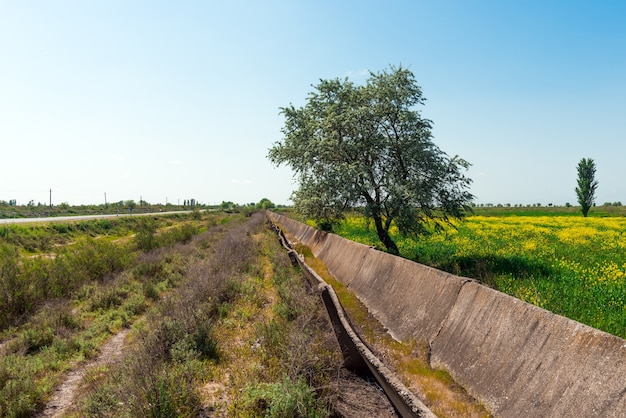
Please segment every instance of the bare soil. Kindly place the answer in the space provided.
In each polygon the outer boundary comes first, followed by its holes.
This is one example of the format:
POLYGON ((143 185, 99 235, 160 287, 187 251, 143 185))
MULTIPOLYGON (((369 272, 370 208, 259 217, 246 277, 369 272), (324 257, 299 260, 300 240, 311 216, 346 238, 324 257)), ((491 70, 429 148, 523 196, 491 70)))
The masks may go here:
POLYGON ((65 414, 73 404, 75 394, 86 372, 92 368, 112 364, 121 358, 125 342, 125 337, 130 329, 124 329, 108 340, 105 344, 101 346, 100 353, 97 358, 70 371, 65 378, 62 384, 56 389, 54 394, 38 417, 42 418, 54 417, 52 418, 61 417, 65 414))

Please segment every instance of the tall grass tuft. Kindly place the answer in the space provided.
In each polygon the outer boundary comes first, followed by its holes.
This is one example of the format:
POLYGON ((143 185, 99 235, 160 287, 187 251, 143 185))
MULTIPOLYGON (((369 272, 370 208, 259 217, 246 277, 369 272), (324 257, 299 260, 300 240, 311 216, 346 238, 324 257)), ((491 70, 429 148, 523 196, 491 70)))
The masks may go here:
POLYGON ((294 381, 288 377, 284 377, 280 382, 258 384, 247 388, 245 396, 245 404, 251 416, 261 416, 275 418, 310 418, 325 417, 329 415, 329 412, 315 400, 315 393, 303 378, 298 378, 294 381))

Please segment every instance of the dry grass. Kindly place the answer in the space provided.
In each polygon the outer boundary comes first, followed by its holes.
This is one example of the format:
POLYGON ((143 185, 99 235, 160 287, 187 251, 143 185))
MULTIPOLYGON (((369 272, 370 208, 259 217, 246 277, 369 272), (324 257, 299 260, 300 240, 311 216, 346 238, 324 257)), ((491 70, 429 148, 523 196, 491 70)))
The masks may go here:
POLYGON ((301 395, 309 402, 307 410, 302 412, 307 416, 326 415, 325 410, 330 407, 331 388, 328 382, 330 372, 336 369, 341 362, 334 338, 328 327, 316 296, 305 293, 302 274, 290 265, 288 258, 276 244, 273 236, 266 232, 252 236, 261 252, 253 271, 238 284, 236 295, 228 304, 216 326, 216 332, 223 346, 228 347, 219 363, 212 365, 211 370, 214 379, 203 386, 203 404, 217 416, 260 416, 277 413, 281 401, 288 405, 290 401, 301 395), (282 391, 281 399, 274 399, 273 388, 282 391), (290 394, 288 388, 299 388, 300 392, 290 394))
MULTIPOLYGON (((340 357, 331 331, 319 332, 324 322, 316 296, 305 294, 302 274, 290 265, 287 257, 269 232, 259 232, 264 218, 260 215, 249 218, 245 224, 215 228, 208 239, 196 238, 178 251, 177 266, 185 265, 185 269, 178 269, 178 286, 148 312, 144 320, 134 328, 125 360, 105 370, 95 369, 85 381, 77 416, 279 416, 326 416, 332 400, 333 388, 328 378, 340 366, 340 357)), ((143 257, 143 272, 153 272, 160 281, 173 271, 163 271, 158 259, 170 257, 169 253, 157 255, 143 257)))

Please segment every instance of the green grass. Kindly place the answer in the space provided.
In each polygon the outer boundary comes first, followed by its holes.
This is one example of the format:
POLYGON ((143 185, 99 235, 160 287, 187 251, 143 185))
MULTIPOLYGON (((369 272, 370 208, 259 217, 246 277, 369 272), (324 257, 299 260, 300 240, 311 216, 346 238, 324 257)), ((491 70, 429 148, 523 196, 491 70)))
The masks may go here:
MULTIPOLYGON (((540 206, 520 207, 493 206, 491 207, 478 207, 474 208, 475 215, 484 216, 529 216, 533 217, 538 216, 578 216, 582 217, 581 209, 577 206, 572 206, 568 207, 564 206, 540 206)), ((595 206, 591 208, 588 217, 626 216, 626 206, 615 206, 604 205, 600 206, 595 206)))
MULTIPOLYGON (((191 241, 202 230, 211 229, 216 237, 220 234, 223 224, 236 217, 213 214, 200 216, 190 215, 155 220, 153 251, 143 252, 129 236, 143 226, 139 221, 120 220, 119 231, 126 239, 110 239, 110 235, 96 235, 116 228, 114 220, 111 224, 91 221, 41 226, 30 228, 9 226, 12 235, 18 236, 36 231, 42 234, 58 234, 66 244, 54 248, 53 252, 32 256, 24 253, 23 248, 0 237, 0 341, 2 345, 0 360, 0 416, 31 416, 42 407, 64 374, 72 365, 94 357, 98 348, 111 334, 131 325, 144 313, 160 303, 162 296, 178 286, 187 270, 186 259, 193 251, 183 244, 191 241)), ((168 389, 170 395, 186 399, 185 395, 175 391, 186 388, 181 382, 190 375, 183 370, 177 369, 168 374, 155 376, 157 388, 168 389)), ((211 340, 210 328, 195 328, 188 339, 203 356, 212 356, 216 348, 211 340)), ((210 240, 197 241, 200 248, 208 248, 210 240)), ((170 405, 168 399, 160 399, 158 391, 155 396, 167 404, 162 408, 167 411, 170 405)))

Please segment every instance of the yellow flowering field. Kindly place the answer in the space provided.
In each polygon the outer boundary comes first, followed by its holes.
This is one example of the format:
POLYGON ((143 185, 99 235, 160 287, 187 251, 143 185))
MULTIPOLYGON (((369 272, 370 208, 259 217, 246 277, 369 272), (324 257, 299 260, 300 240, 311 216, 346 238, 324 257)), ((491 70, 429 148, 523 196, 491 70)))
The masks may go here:
MULTIPOLYGON (((554 312, 622 337, 626 337, 626 217, 585 218, 578 216, 519 216, 472 216, 445 232, 417 238, 400 237, 396 232, 394 236, 402 256, 429 265, 460 275, 474 278, 501 291, 554 312)), ((375 230, 364 217, 352 216, 335 230, 344 237, 371 245, 378 245, 375 230)))

